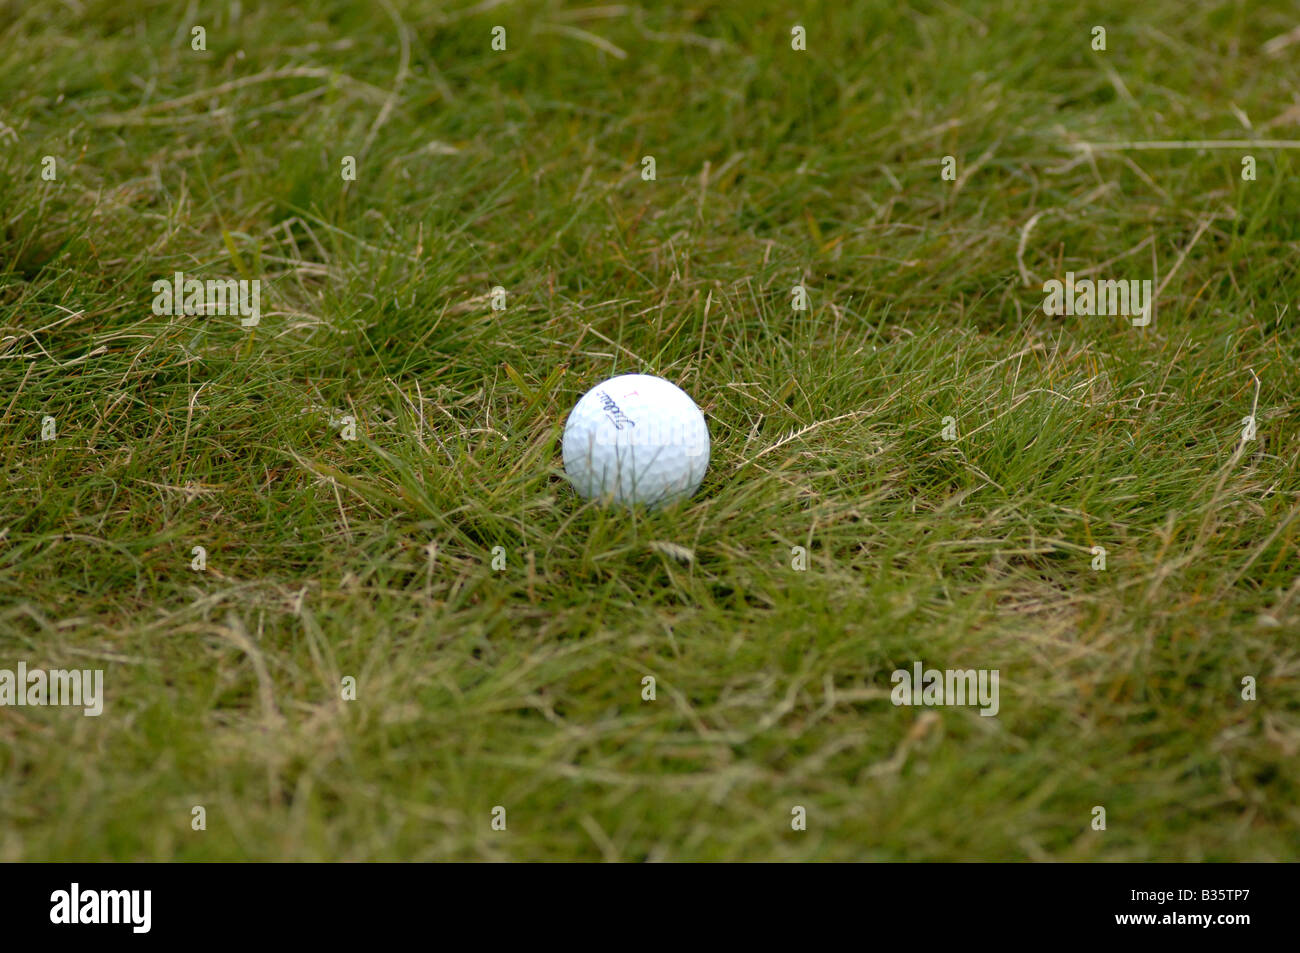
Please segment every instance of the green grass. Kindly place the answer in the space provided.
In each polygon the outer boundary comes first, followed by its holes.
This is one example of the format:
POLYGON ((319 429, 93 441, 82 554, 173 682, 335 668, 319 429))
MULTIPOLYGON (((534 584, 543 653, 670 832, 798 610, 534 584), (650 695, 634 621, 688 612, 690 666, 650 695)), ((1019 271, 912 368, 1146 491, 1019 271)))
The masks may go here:
POLYGON ((0 706, 0 860, 140 859, 775 860, 1290 860, 1300 848, 1300 502, 1296 290, 1300 285, 1300 152, 1257 148, 1258 180, 1241 180, 1241 149, 1079 152, 1080 141, 1300 138, 1295 81, 1300 43, 1265 45, 1296 27, 1291 3, 1161 0, 1140 4, 909 3, 624 5, 369 3, 329 1, 195 5, 85 0, 0 8, 0 668, 103 668, 106 712, 0 706), (709 418, 714 456, 702 492, 675 512, 629 514, 581 504, 563 480, 557 442, 569 406, 598 379, 630 370, 662 374, 692 393, 709 418), (1155 322, 1044 315, 1042 282, 1070 271, 1162 284, 1155 322), (152 283, 174 273, 263 280, 263 322, 151 314, 152 283), (890 673, 914 664, 1000 671, 1001 712, 892 706, 890 673), (1258 439, 1240 439, 1256 388, 1258 375, 1258 439), (792 25, 807 27, 808 52, 790 50, 792 25), (959 182, 940 180, 943 156, 957 157, 959 182), (1107 51, 1090 50, 1092 25, 1107 26, 1107 51), (791 310, 794 285, 808 287, 811 309, 791 310), (191 26, 207 28, 207 51, 190 50, 191 26), (808 809, 808 830, 790 829, 794 805, 808 809), (330 423, 355 417, 355 443, 330 423))

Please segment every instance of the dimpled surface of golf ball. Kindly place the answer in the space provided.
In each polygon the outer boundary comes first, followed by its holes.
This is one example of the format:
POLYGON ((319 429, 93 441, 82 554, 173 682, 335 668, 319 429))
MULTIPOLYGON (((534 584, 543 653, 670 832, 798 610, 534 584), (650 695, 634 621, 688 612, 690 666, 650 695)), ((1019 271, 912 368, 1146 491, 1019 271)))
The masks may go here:
POLYGON ((564 471, 580 497, 599 498, 626 505, 664 506, 684 499, 696 492, 707 470, 710 453, 710 440, 704 416, 693 400, 683 391, 665 379, 647 375, 632 374, 613 377, 593 387, 578 402, 566 421, 562 447, 564 471))

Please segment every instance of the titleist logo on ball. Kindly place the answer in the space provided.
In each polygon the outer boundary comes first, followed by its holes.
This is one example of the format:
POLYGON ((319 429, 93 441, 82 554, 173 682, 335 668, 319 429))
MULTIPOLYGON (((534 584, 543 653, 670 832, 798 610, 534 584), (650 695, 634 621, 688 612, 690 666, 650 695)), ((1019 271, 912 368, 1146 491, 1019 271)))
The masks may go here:
POLYGON ((635 422, 628 418, 615 401, 606 393, 602 391, 599 396, 606 413, 616 429, 622 430, 624 424, 635 427, 635 422))

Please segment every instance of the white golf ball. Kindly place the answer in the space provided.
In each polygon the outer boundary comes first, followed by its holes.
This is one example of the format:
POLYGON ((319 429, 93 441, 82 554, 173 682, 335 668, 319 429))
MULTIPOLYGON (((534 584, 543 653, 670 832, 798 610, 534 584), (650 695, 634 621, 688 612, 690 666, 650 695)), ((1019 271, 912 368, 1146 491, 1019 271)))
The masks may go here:
POLYGON ((611 378, 589 390, 578 402, 566 421, 562 447, 565 473, 579 495, 585 498, 608 498, 617 503, 662 506, 687 498, 695 492, 704 477, 710 457, 710 440, 703 412, 688 395, 669 381, 649 375, 629 374, 611 378))

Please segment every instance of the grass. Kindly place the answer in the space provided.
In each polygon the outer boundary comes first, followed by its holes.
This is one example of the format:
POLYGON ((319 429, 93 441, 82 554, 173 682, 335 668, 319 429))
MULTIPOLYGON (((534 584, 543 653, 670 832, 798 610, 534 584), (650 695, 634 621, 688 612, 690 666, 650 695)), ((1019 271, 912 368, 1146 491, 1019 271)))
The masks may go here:
POLYGON ((1300 846, 1300 595, 1296 308, 1300 153, 1257 148, 1258 179, 1242 181, 1241 149, 1086 151, 1087 141, 1297 138, 1296 41, 1290 4, 1168 0, 1050 9, 1009 1, 626 5, 367 3, 176 4, 86 0, 0 9, 0 668, 103 668, 106 712, 0 706, 0 860, 1291 860, 1300 846), (611 512, 576 500, 560 470, 558 438, 569 406, 598 379, 636 370, 667 376, 694 396, 709 418, 714 458, 700 494, 669 513, 611 512), (1042 283, 1067 271, 1156 283, 1156 321, 1044 315, 1042 283), (173 274, 263 281, 262 321, 152 314, 152 283, 173 274), (1000 713, 891 705, 891 673, 924 666, 1000 671, 1000 713), (1242 440, 1258 379, 1257 439, 1242 440), (1107 51, 1090 49, 1093 25, 1107 26, 1107 51), (792 25, 807 28, 807 52, 791 50, 792 25), (809 310, 791 309, 793 286, 808 288, 809 310), (939 177, 945 155, 957 158, 957 182, 939 177))

